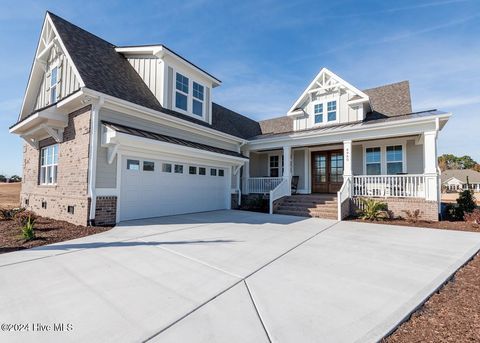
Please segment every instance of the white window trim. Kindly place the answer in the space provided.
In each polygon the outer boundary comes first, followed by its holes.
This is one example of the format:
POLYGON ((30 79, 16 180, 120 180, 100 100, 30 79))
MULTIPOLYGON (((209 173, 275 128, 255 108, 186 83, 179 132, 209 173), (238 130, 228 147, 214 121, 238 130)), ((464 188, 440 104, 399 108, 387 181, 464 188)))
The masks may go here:
POLYGON ((172 102, 172 106, 174 110, 181 113, 197 119, 206 120, 206 100, 205 100, 208 86, 203 83, 195 79, 188 73, 182 70, 174 69, 173 72, 174 73, 173 82, 172 102), (188 94, 176 88, 176 75, 179 74, 188 78, 189 82, 188 83, 189 90, 188 94), (193 97, 193 82, 194 82, 204 87, 204 100, 202 101, 198 99, 193 97), (176 106, 176 93, 178 92, 187 96, 187 110, 184 110, 176 106), (197 100, 202 102, 202 116, 197 115, 193 113, 193 99, 197 100))
POLYGON ((58 166, 59 150, 59 146, 58 144, 55 144, 47 146, 41 148, 40 155, 40 167, 39 184, 42 185, 56 185, 58 180, 58 166), (53 147, 56 146, 57 148, 57 161, 55 164, 52 156, 52 163, 48 163, 42 164, 42 156, 44 155, 44 151, 45 151, 49 148, 53 147), (52 182, 48 182, 47 177, 47 171, 49 167, 51 167, 52 177, 52 182), (42 173, 44 177, 42 179, 42 173), (55 166, 56 168, 57 166, 56 171, 55 170, 55 166))
POLYGON ((372 148, 379 147, 381 155, 381 175, 386 175, 387 169, 387 159, 386 150, 387 146, 394 146, 398 145, 402 146, 402 173, 407 173, 408 170, 407 165, 407 157, 406 140, 402 140, 394 139, 395 140, 390 140, 379 142, 369 142, 363 145, 363 175, 367 175, 366 152, 367 148, 372 148))
POLYGON ((60 61, 56 60, 50 65, 49 70, 50 79, 49 77, 50 84, 48 86, 48 104, 50 105, 56 103, 60 97, 60 91, 61 87, 59 87, 59 72, 61 72, 60 68, 59 67, 59 62, 60 61), (52 73, 55 68, 57 68, 57 81, 55 84, 56 94, 55 99, 52 99, 52 73))
POLYGON ((340 113, 339 108, 340 110, 340 98, 337 94, 337 96, 330 98, 326 97, 312 101, 311 104, 311 110, 312 114, 311 125, 313 127, 323 126, 336 123, 339 123, 340 113), (336 120, 332 121, 328 121, 328 102, 333 102, 331 101, 336 101, 336 120), (317 104, 323 104, 323 121, 320 123, 315 123, 315 105, 317 104))
POLYGON ((283 163, 283 153, 281 152, 276 152, 274 153, 268 153, 267 164, 268 177, 272 177, 270 171, 270 157, 273 156, 278 156, 279 158, 279 173, 278 177, 283 177, 284 168, 283 163), (283 165, 283 169, 282 167, 283 165))

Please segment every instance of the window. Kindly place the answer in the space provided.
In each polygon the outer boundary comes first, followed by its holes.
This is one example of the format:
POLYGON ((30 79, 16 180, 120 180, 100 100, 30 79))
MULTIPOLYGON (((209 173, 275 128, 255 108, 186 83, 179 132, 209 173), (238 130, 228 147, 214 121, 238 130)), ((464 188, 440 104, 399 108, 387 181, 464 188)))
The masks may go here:
POLYGON ((332 121, 336 121, 336 101, 330 101, 328 102, 327 103, 327 117, 329 122, 332 121))
POLYGON ((74 213, 74 206, 67 206, 67 211, 68 213, 73 215, 74 213))
POLYGON ((177 73, 176 74, 176 91, 175 106, 180 109, 187 111, 187 102, 189 90, 189 79, 181 74, 177 73))
POLYGON ((330 159, 330 180, 331 182, 342 183, 343 181, 343 174, 344 164, 343 153, 332 153, 330 159))
POLYGON ((217 174, 217 169, 211 168, 210 171, 210 175, 212 176, 216 176, 217 174))
POLYGON ((58 158, 58 148, 59 148, 58 144, 57 144, 42 148, 41 153, 41 159, 40 163, 41 167, 40 172, 40 184, 50 185, 58 183, 57 182, 58 158))
POLYGON ((132 170, 136 171, 140 170, 140 162, 139 160, 135 160, 127 159, 127 170, 132 170))
POLYGON ((280 172, 279 165, 280 167, 279 160, 280 162, 280 157, 277 155, 271 155, 269 159, 269 171, 270 177, 279 177, 280 172))
POLYGON ((218 175, 221 177, 225 176, 224 175, 224 170, 223 169, 219 169, 218 171, 218 175))
POLYGON ((380 175, 381 173, 381 151, 380 147, 375 147, 373 148, 367 148, 366 151, 366 174, 369 175, 380 175))
POLYGON ((56 102, 57 100, 57 94, 58 74, 58 67, 54 67, 51 71, 50 84, 50 102, 51 104, 56 102))
POLYGON ((202 167, 199 167, 198 169, 199 175, 206 175, 206 168, 202 167))
POLYGON ((323 121, 323 103, 319 103, 321 104, 315 104, 314 107, 314 118, 315 124, 322 123, 323 121))
POLYGON ((401 145, 396 145, 398 146, 387 146, 386 151, 387 173, 389 175, 395 175, 403 172, 403 149, 401 145))
POLYGON ((174 168, 174 172, 177 173, 181 173, 179 174, 183 173, 183 165, 181 165, 175 164, 174 168))
POLYGON ((29 199, 25 199, 24 202, 26 207, 27 206, 29 205, 29 199))
POLYGON ((146 171, 154 171, 154 167, 155 163, 150 161, 144 161, 143 164, 143 170, 146 171))
POLYGON ((193 166, 190 166, 189 169, 189 174, 193 175, 197 174, 197 167, 193 166))
POLYGON ((41 205, 42 209, 47 209, 47 202, 46 201, 42 201, 41 205))
POLYGON ((171 173, 172 171, 172 164, 168 163, 163 163, 162 166, 162 172, 171 173))
POLYGON ((192 110, 193 114, 195 114, 199 116, 203 116, 203 111, 204 91, 204 87, 201 85, 195 82, 193 82, 193 97, 192 110))

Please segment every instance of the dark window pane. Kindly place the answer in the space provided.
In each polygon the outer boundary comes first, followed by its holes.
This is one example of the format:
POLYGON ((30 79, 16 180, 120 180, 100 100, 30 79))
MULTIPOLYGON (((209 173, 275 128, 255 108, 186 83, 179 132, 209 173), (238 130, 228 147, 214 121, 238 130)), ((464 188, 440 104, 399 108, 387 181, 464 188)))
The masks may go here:
POLYGON ((139 170, 140 168, 140 161, 138 160, 132 160, 128 159, 127 162, 127 169, 130 170, 139 170))
POLYGON ((380 175, 381 173, 381 167, 380 163, 375 163, 373 164, 367 164, 367 175, 380 175))
POLYGON ((193 166, 190 166, 189 169, 189 174, 197 174, 197 167, 193 166))
POLYGON ((146 171, 154 171, 154 162, 146 161, 144 161, 143 164, 143 170, 146 171))
POLYGON ((187 109, 187 96, 178 92, 176 92, 176 97, 175 106, 186 111, 187 109))
POLYGON ((203 103, 197 100, 193 99, 193 105, 192 110, 193 114, 200 116, 203 116, 203 103))
POLYGON ((199 167, 199 175, 206 175, 206 168, 202 167, 199 167))

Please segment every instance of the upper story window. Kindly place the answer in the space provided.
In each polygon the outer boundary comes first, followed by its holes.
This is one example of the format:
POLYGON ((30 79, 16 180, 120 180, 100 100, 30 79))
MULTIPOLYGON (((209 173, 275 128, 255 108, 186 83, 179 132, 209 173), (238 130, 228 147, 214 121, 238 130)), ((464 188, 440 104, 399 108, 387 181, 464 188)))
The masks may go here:
POLYGON ((319 103, 314 105, 314 118, 315 124, 322 123, 323 121, 323 103, 319 103))
POLYGON ((187 111, 188 98, 189 88, 189 79, 181 74, 180 73, 176 73, 176 87, 175 106, 180 109, 187 111))
POLYGON ((48 185, 52 185, 57 183, 58 158, 58 149, 59 147, 57 143, 41 149, 40 159, 40 184, 48 185))
POLYGON ((336 121, 337 117, 337 102, 335 101, 330 101, 328 102, 327 103, 327 117, 329 122, 332 121, 336 121))
POLYGON ((50 103, 52 104, 56 102, 57 100, 57 96, 58 88, 57 90, 58 80, 58 67, 54 67, 51 71, 50 84, 50 103))
POLYGON ((380 175, 381 173, 381 148, 379 147, 374 147, 372 148, 367 148, 366 151, 366 174, 369 175, 380 175))
POLYGON ((192 110, 193 114, 200 116, 203 116, 203 112, 204 92, 204 87, 201 85, 195 82, 193 82, 193 93, 192 106, 192 110))
POLYGON ((386 150, 386 154, 387 174, 390 175, 395 175, 403 172, 403 149, 402 145, 399 145, 395 146, 387 146, 386 150))

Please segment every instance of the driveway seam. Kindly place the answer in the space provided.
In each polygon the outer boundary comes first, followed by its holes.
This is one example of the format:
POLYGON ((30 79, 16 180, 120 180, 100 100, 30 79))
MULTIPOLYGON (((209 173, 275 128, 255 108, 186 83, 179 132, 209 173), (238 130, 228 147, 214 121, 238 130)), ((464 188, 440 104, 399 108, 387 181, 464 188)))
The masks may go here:
MULTIPOLYGON (((209 222, 204 224, 198 225, 186 228, 177 229, 163 232, 161 233, 157 233, 141 236, 131 238, 107 243, 103 245, 97 247, 97 248, 104 247, 108 247, 108 246, 124 242, 128 242, 134 240, 145 238, 158 235, 161 235, 174 232, 187 230, 209 225, 209 222)), ((51 255, 34 258, 21 261, 14 262, 2 265, 0 265, 0 268, 6 267, 19 264, 50 258, 83 251, 92 248, 84 247, 86 248, 81 248, 70 251, 60 252, 61 253, 51 255)), ((68 241, 58 242, 56 243, 67 243, 68 241)), ((85 236, 76 239, 84 238, 90 236, 85 236)), ((43 249, 39 249, 36 251, 40 251, 43 249)))
POLYGON ((272 340, 268 331, 261 315, 258 309, 255 301, 248 285, 245 279, 244 282, 244 283, 247 290, 250 298, 252 302, 253 306, 258 317, 264 330, 266 335, 269 342, 272 343, 272 340))
MULTIPOLYGON (((320 234, 332 228, 340 222, 337 221, 309 237, 294 246, 278 256, 272 260, 268 262, 254 271, 220 292, 211 298, 202 303, 190 311, 171 323, 166 326, 156 333, 145 339, 143 342, 147 342, 156 337, 187 317, 212 301, 225 293, 234 287, 242 282, 246 283, 246 279, 250 277, 261 270, 279 259, 320 234)), ((267 333, 268 340, 270 340, 270 338, 262 320, 258 311, 258 315, 262 325, 267 333)), ((247 286, 247 288, 250 295, 250 291, 247 286)), ((208 266, 213 267, 207 264, 208 266)), ((255 304, 256 311, 257 309, 255 304)), ((227 274, 231 275, 230 273, 227 274)))

